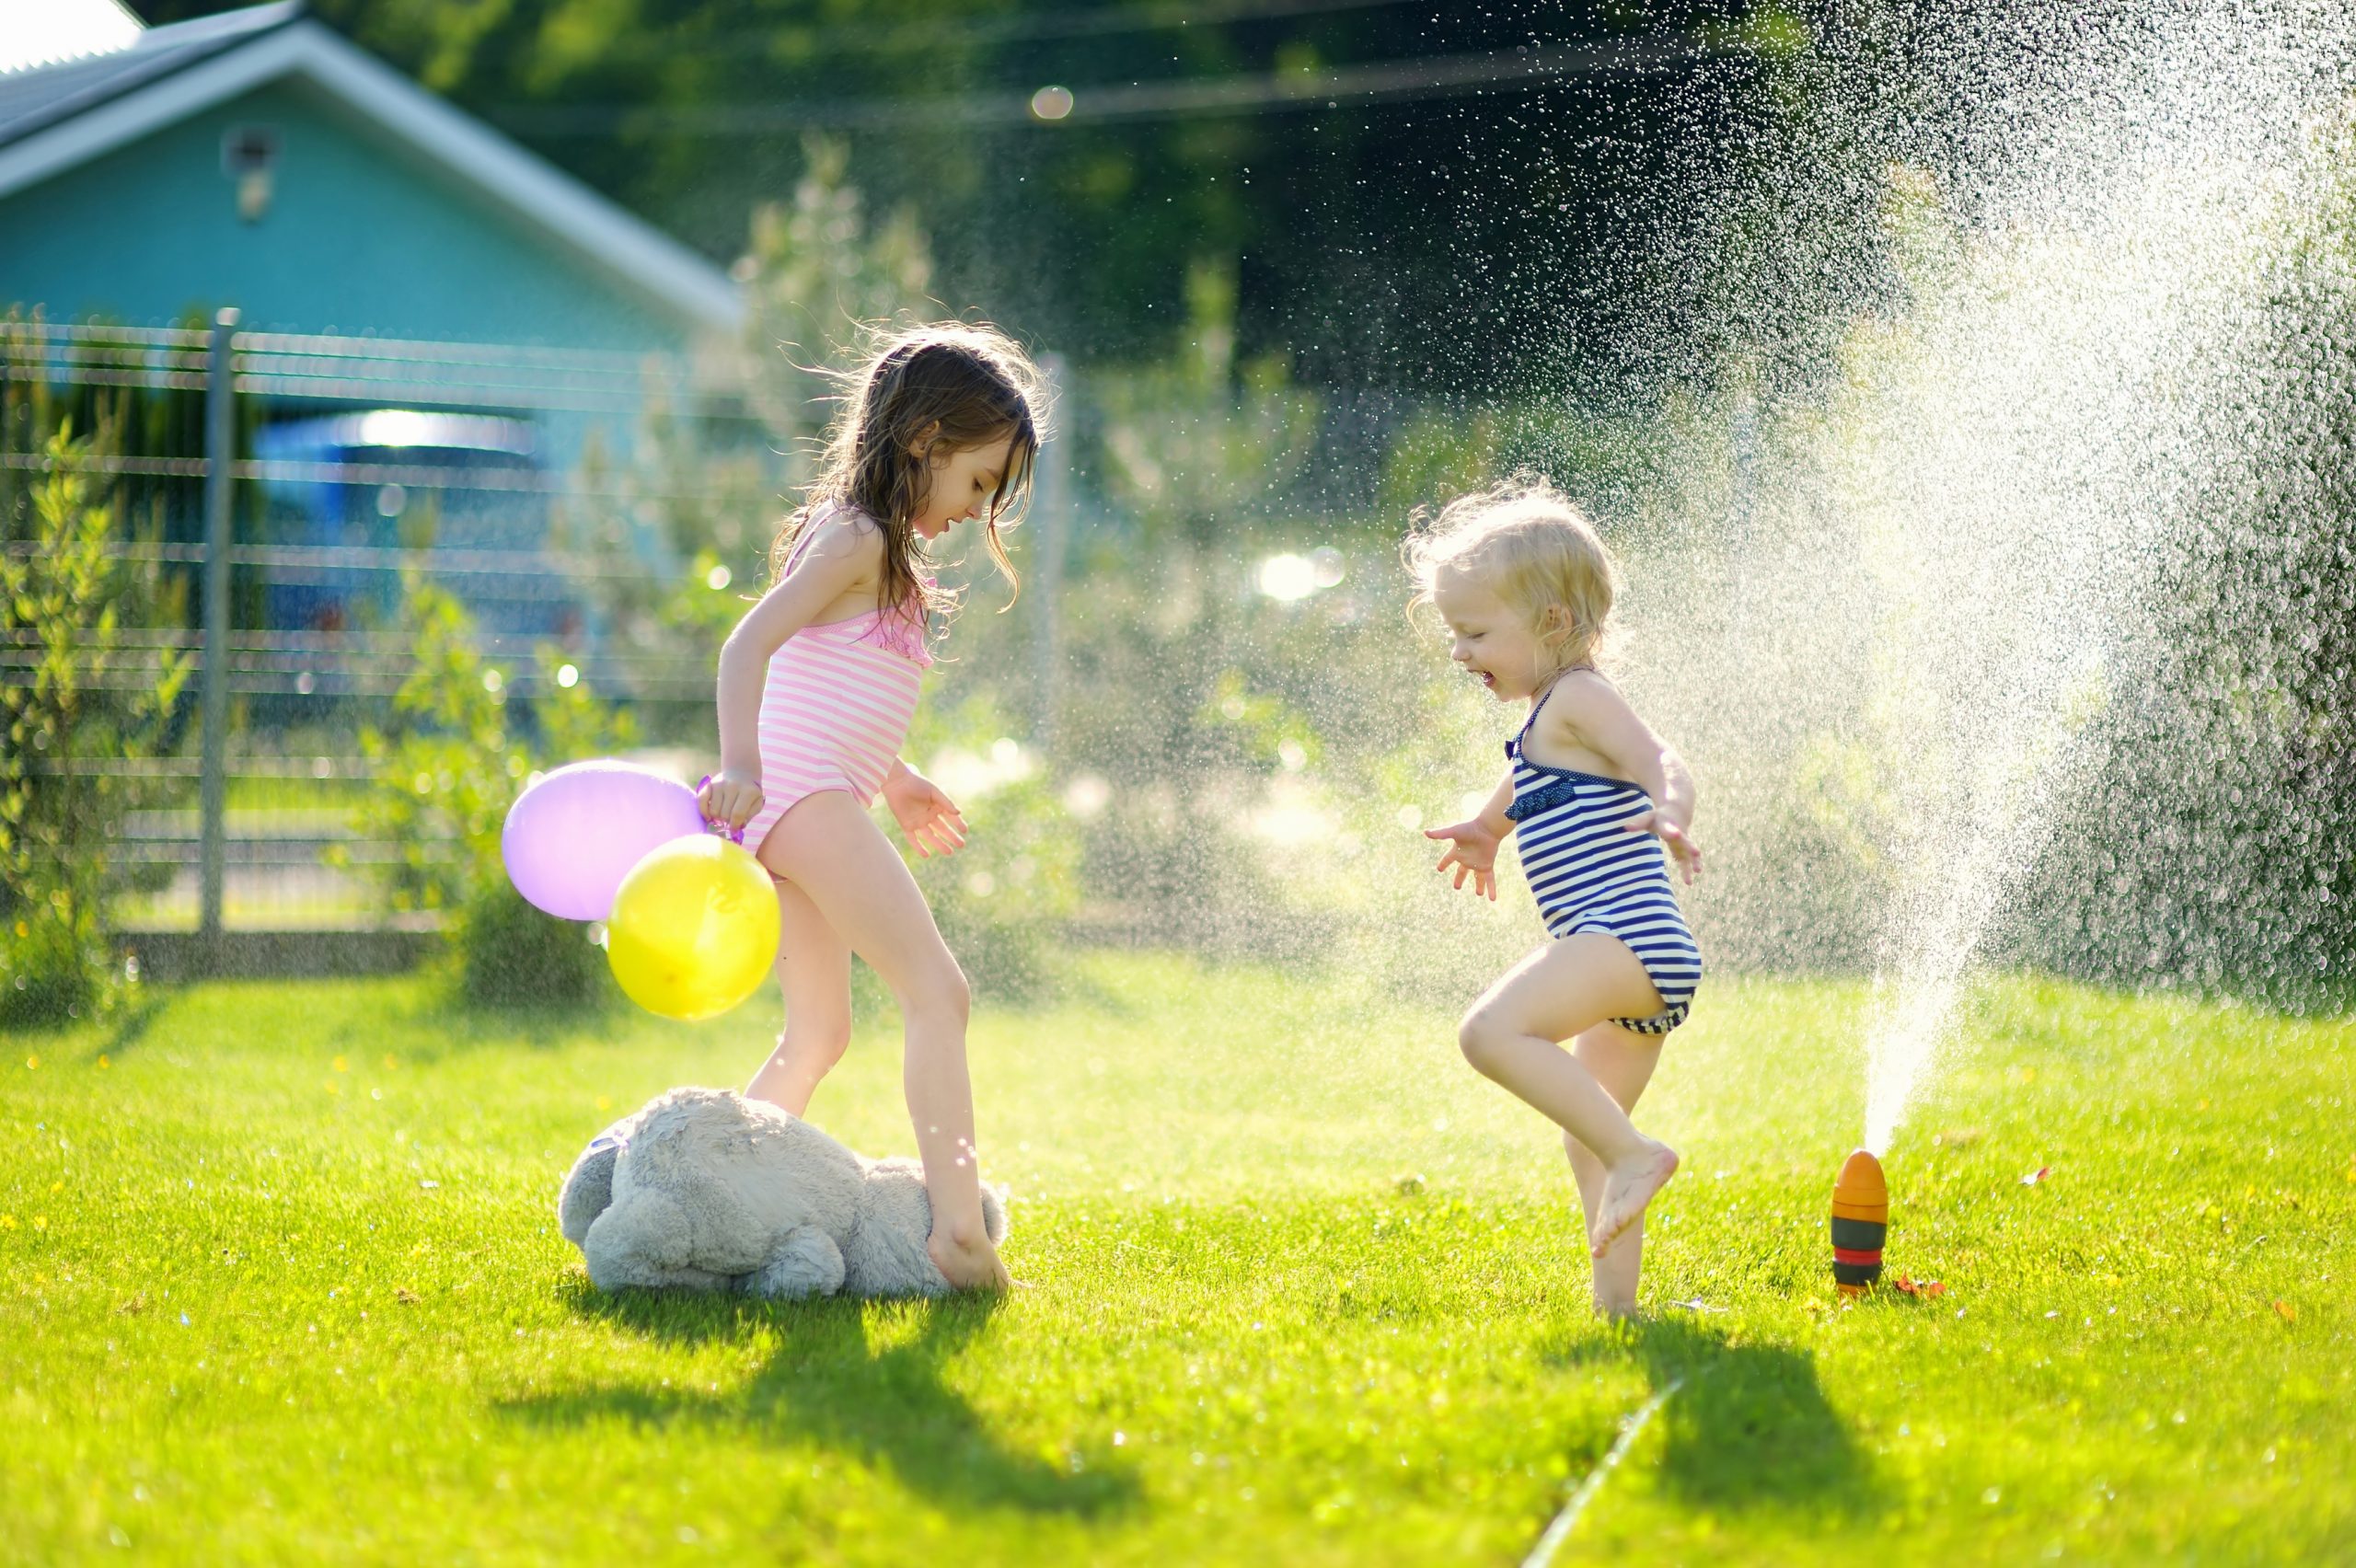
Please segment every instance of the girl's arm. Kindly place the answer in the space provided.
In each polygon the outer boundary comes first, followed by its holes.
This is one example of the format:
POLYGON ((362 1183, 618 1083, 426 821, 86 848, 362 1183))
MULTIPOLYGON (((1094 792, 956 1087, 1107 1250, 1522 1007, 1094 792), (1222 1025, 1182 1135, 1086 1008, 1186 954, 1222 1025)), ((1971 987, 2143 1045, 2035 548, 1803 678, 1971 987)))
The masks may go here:
POLYGON ((1517 824, 1504 813, 1513 796, 1513 776, 1509 767, 1488 801, 1472 819, 1426 831, 1426 838, 1450 840, 1450 844, 1436 869, 1444 873, 1454 868, 1453 887, 1462 888, 1469 874, 1475 893, 1495 901, 1498 895, 1494 869, 1496 857, 1504 839, 1517 824))
POLYGON ((1689 835, 1696 798, 1692 777, 1679 754, 1647 726, 1615 688, 1601 678, 1566 677, 1553 710, 1584 745, 1603 759, 1614 775, 1642 785, 1653 801, 1655 809, 1623 824, 1625 831, 1650 833, 1661 838, 1690 883, 1701 871, 1702 854, 1689 835))
POLYGON ((957 806, 940 788, 895 755, 880 791, 908 840, 923 858, 953 854, 964 844, 967 827, 957 806))
POLYGON ((758 810, 760 774, 756 723, 769 660, 784 642, 813 621, 828 605, 872 575, 882 550, 881 535, 839 513, 820 525, 820 533, 791 571, 742 617, 724 643, 718 662, 717 709, 722 768, 704 791, 703 807, 707 818, 739 828, 758 810))

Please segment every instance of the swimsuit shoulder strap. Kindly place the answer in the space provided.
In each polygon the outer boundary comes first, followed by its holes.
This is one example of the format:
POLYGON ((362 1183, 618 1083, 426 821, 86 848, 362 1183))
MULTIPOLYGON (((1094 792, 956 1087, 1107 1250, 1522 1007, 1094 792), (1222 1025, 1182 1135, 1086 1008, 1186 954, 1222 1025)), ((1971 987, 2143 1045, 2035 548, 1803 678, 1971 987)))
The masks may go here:
POLYGON ((817 525, 822 519, 826 503, 820 502, 806 508, 797 530, 797 535, 784 563, 784 572, 789 574, 797 568, 814 538, 817 525))
POLYGON ((814 541, 820 526, 840 513, 852 510, 847 503, 833 498, 826 498, 811 503, 805 510, 798 536, 789 553, 785 567, 787 573, 794 570, 814 541))
POLYGON ((1543 709, 1565 676, 1571 672, 1565 671, 1559 674, 1550 682, 1530 711, 1517 737, 1517 741, 1525 741, 1543 709))
POLYGON ((1524 743, 1544 708, 1554 693, 1570 674, 1583 672, 1603 677, 1592 665, 1578 665, 1562 671, 1550 682, 1516 737, 1517 746, 1524 743))
POLYGON ((1516 735, 1515 740, 1517 746, 1526 742, 1527 738, 1552 692, 1551 686, 1548 691, 1532 709, 1516 735))

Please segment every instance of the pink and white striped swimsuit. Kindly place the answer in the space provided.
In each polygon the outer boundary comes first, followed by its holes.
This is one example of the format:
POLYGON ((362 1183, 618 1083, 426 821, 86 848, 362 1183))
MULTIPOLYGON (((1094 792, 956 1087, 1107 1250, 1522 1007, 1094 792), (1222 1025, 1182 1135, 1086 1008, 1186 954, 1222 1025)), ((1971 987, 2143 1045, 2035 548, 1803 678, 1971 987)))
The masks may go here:
MULTIPOLYGON (((891 613, 877 609, 842 620, 807 626, 780 647, 769 661, 756 730, 762 769, 763 804, 745 825, 743 843, 756 852, 788 810, 812 794, 832 790, 848 792, 863 806, 872 802, 906 739, 924 672, 931 663, 920 613, 905 606, 891 613)), ((811 518, 786 571, 791 572, 831 507, 811 518)))

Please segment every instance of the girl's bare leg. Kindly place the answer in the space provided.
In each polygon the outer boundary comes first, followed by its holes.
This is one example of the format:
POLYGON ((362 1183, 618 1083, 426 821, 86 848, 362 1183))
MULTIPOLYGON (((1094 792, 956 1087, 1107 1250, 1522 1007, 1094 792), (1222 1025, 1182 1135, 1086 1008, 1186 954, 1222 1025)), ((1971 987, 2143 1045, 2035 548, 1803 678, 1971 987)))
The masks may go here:
POLYGON ((759 859, 774 874, 795 883, 835 933, 872 967, 895 995, 904 1018, 904 1083, 935 1222, 927 1250, 953 1287, 1007 1287, 1012 1283, 984 1227, 976 1159, 973 1103, 964 1045, 971 993, 906 865, 862 808, 846 792, 830 790, 809 796, 791 808, 761 847, 759 859))
POLYGON ((1557 1044, 1614 1017, 1646 1017, 1663 1008, 1657 993, 1636 956, 1616 938, 1581 933, 1540 947, 1489 989, 1468 1014, 1460 1028, 1460 1044, 1472 1066, 1547 1116, 1601 1159, 1605 1177, 1589 1218, 1590 1252, 1600 1261, 1618 1236, 1640 1217, 1651 1196, 1671 1177, 1679 1161, 1673 1149, 1637 1132, 1622 1106, 1588 1068, 1557 1044))
POLYGON ((785 1002, 785 1024, 776 1049, 754 1076, 745 1094, 777 1104, 798 1116, 804 1114, 814 1088, 847 1050, 851 1030, 849 979, 850 948, 826 921, 808 896, 790 882, 777 881, 781 928, 780 957, 776 967, 785 1002))
MULTIPOLYGON (((1640 1035, 1606 1021, 1581 1032, 1574 1043, 1573 1055, 1626 1113, 1631 1113, 1658 1063, 1661 1041, 1657 1037, 1640 1035)), ((1639 1216, 1593 1265, 1595 1307, 1600 1315, 1619 1318, 1634 1314, 1644 1237, 1644 1220, 1639 1216)), ((1590 1230, 1606 1176, 1602 1159, 1567 1131, 1563 1137, 1590 1230)))

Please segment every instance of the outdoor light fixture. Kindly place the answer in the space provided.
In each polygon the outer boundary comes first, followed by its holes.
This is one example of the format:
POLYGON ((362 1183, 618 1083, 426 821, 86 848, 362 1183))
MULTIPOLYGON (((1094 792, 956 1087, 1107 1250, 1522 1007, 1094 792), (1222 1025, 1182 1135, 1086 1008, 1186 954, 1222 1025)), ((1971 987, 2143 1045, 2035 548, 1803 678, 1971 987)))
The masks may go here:
POLYGON ((222 168, 225 175, 237 182, 237 211, 243 222, 256 223, 267 213, 272 195, 273 177, 280 148, 280 136, 275 127, 258 125, 238 125, 225 132, 222 144, 222 168))

